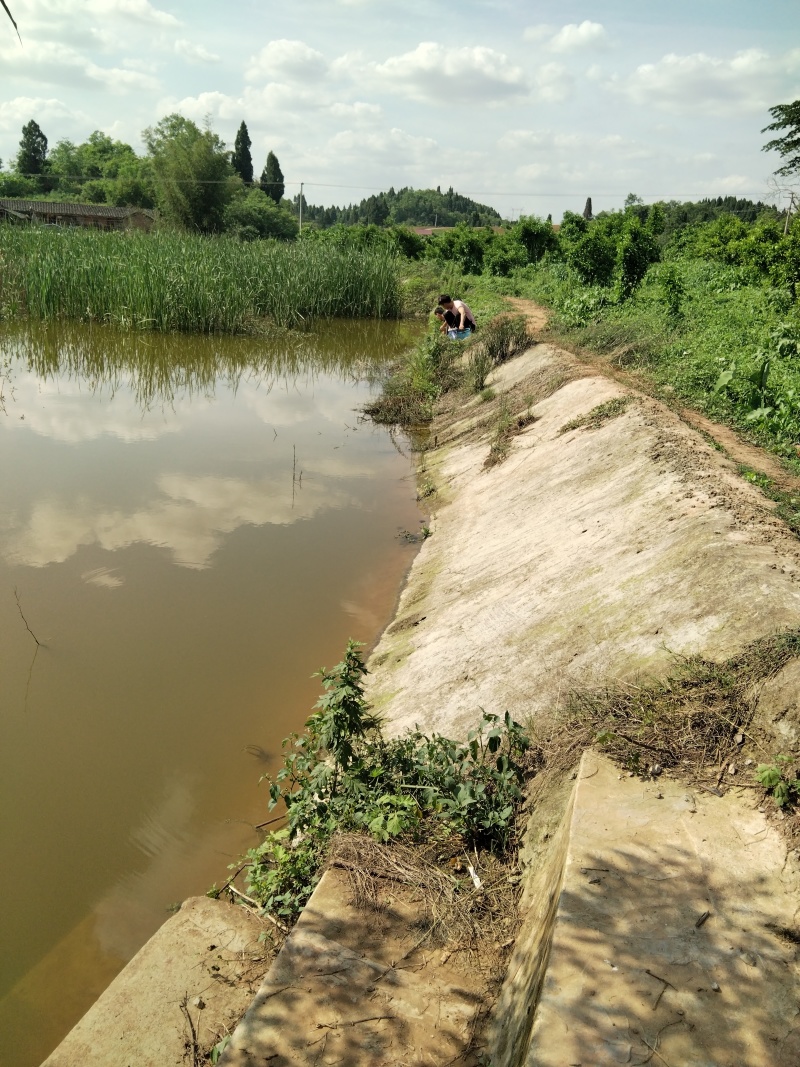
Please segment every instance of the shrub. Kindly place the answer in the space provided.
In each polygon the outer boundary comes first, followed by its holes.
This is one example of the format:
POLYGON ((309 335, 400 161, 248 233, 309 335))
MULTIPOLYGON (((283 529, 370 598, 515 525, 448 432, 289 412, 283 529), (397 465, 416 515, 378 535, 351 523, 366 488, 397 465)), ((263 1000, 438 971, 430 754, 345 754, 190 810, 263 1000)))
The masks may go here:
POLYGON ((569 248, 567 254, 568 263, 576 272, 584 284, 605 286, 610 284, 614 273, 617 250, 614 243, 599 227, 593 226, 580 236, 569 248))
POLYGON ((290 240, 297 236, 298 228, 297 223, 290 213, 276 205, 272 199, 260 189, 253 189, 246 194, 233 200, 225 210, 225 229, 232 235, 244 240, 271 238, 290 240))
POLYGON ((350 640, 342 662, 330 671, 319 671, 325 690, 303 732, 286 740, 283 766, 269 783, 271 809, 283 803, 288 826, 268 836, 262 845, 247 854, 249 892, 268 910, 293 921, 310 894, 333 834, 362 831, 383 842, 401 837, 418 841, 458 835, 467 849, 481 847, 503 853, 516 842, 516 811, 522 799, 523 759, 529 743, 521 727, 506 713, 503 719, 486 713, 465 743, 415 730, 399 738, 384 738, 379 721, 365 702, 362 679, 366 670, 356 644, 350 640))
POLYGON ((629 219, 617 252, 620 292, 623 299, 628 298, 644 279, 650 266, 658 260, 660 255, 657 243, 652 235, 636 217, 629 219))

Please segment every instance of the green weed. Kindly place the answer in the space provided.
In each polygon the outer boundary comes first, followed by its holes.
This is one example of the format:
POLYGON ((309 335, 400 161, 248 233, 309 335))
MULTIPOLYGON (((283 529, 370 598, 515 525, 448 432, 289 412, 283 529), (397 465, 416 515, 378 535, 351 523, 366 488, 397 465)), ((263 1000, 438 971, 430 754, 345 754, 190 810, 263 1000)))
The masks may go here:
POLYGON ((456 836, 466 848, 482 848, 504 853, 516 842, 516 813, 522 800, 523 759, 529 743, 522 729, 507 713, 503 719, 486 713, 464 743, 414 730, 399 738, 385 738, 379 721, 365 701, 362 679, 366 669, 355 642, 349 641, 343 661, 330 671, 319 671, 325 688, 303 734, 287 738, 283 765, 273 780, 269 778, 270 808, 283 805, 288 825, 268 835, 263 844, 247 853, 249 893, 271 913, 293 921, 315 886, 330 840, 335 833, 361 832, 383 842, 404 838, 411 842, 456 836))
POLYGON ((785 755, 777 755, 771 764, 760 764, 757 768, 755 774, 757 780, 773 798, 777 806, 782 808, 796 803, 800 789, 800 781, 795 772, 790 772, 789 766, 792 762, 791 758, 785 755))
POLYGON ((766 475, 745 466, 740 466, 739 470, 743 477, 752 484, 757 485, 767 497, 777 503, 777 514, 797 536, 800 536, 800 495, 794 495, 781 489, 766 475))
POLYGON ((515 416, 510 411, 507 394, 502 394, 490 444, 489 452, 484 463, 484 468, 490 468, 504 461, 509 453, 512 439, 536 420, 532 410, 532 396, 526 397, 526 410, 523 414, 515 416))
POLYGON ((632 397, 628 396, 617 397, 598 405, 586 414, 569 421, 560 427, 559 431, 560 435, 572 430, 582 428, 595 429, 623 413, 630 404, 632 397))

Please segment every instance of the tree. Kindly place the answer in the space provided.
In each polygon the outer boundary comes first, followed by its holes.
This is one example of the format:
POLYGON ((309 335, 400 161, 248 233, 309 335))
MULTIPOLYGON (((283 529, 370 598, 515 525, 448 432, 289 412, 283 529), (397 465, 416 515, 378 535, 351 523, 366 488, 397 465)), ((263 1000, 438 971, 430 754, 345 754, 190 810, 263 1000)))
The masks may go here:
POLYGON ((774 121, 765 127, 761 132, 773 132, 786 131, 782 137, 775 138, 762 147, 764 151, 776 151, 787 161, 775 173, 779 175, 790 175, 794 172, 800 170, 800 99, 788 104, 777 105, 769 109, 774 121))
POLYGON ((151 159, 156 202, 164 217, 179 225, 204 232, 219 232, 224 226, 224 210, 241 185, 240 179, 233 172, 224 143, 209 127, 202 131, 194 122, 178 114, 171 114, 162 119, 157 125, 142 132, 151 159))
POLYGON ((277 205, 283 197, 285 190, 284 177, 277 158, 271 150, 267 157, 266 163, 261 175, 260 184, 261 188, 277 205))
POLYGON ((557 239, 551 223, 545 222, 535 216, 521 216, 510 232, 512 237, 525 248, 528 262, 536 263, 549 251, 554 250, 557 246, 557 239))
POLYGON ((22 137, 19 143, 19 150, 16 160, 16 171, 23 175, 43 175, 46 167, 48 144, 47 138, 35 120, 31 119, 22 129, 22 137))
POLYGON ((231 201, 225 211, 225 220, 226 230, 243 240, 253 240, 261 238, 271 238, 290 240, 297 236, 298 228, 297 222, 290 211, 275 204, 273 200, 260 189, 255 188, 231 201))
POLYGON ((369 225, 381 226, 385 224, 389 216, 389 208, 382 193, 368 198, 363 202, 364 214, 364 221, 369 225))
POLYGON ((231 162, 233 169, 247 186, 253 183, 253 166, 251 152, 251 141, 246 123, 242 121, 235 139, 231 162))

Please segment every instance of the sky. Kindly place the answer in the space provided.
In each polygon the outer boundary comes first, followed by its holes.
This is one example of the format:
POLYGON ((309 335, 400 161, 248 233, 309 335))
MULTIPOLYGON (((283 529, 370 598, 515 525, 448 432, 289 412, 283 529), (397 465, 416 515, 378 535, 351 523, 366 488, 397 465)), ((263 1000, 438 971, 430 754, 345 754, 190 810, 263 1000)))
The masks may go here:
POLYGON ((631 191, 646 201, 728 195, 767 199, 780 157, 762 152, 770 106, 800 99, 800 4, 795 0, 688 0, 524 3, 519 0, 468 0, 457 4, 431 0, 239 0, 235 3, 179 0, 8 0, 23 37, 21 45, 7 19, 0 22, 0 155, 6 167, 17 151, 22 124, 35 117, 52 146, 63 137, 79 143, 97 128, 143 152, 141 131, 172 111, 210 125, 231 148, 241 120, 248 124, 257 175, 270 149, 278 155, 290 196, 303 184, 307 202, 344 205, 390 187, 450 187, 496 208, 504 218, 581 210, 588 195, 596 210, 620 208, 631 191))

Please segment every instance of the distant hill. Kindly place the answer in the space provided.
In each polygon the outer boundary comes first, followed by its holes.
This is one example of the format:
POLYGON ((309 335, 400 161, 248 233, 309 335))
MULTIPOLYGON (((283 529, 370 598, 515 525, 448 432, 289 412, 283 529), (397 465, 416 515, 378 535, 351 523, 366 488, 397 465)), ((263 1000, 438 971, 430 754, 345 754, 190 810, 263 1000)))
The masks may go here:
POLYGON ((420 190, 406 187, 397 191, 393 188, 346 207, 322 207, 303 203, 303 220, 313 221, 323 229, 339 223, 348 225, 363 224, 451 227, 461 222, 477 226, 496 226, 503 220, 495 209, 455 192, 451 186, 445 193, 440 188, 420 190))

